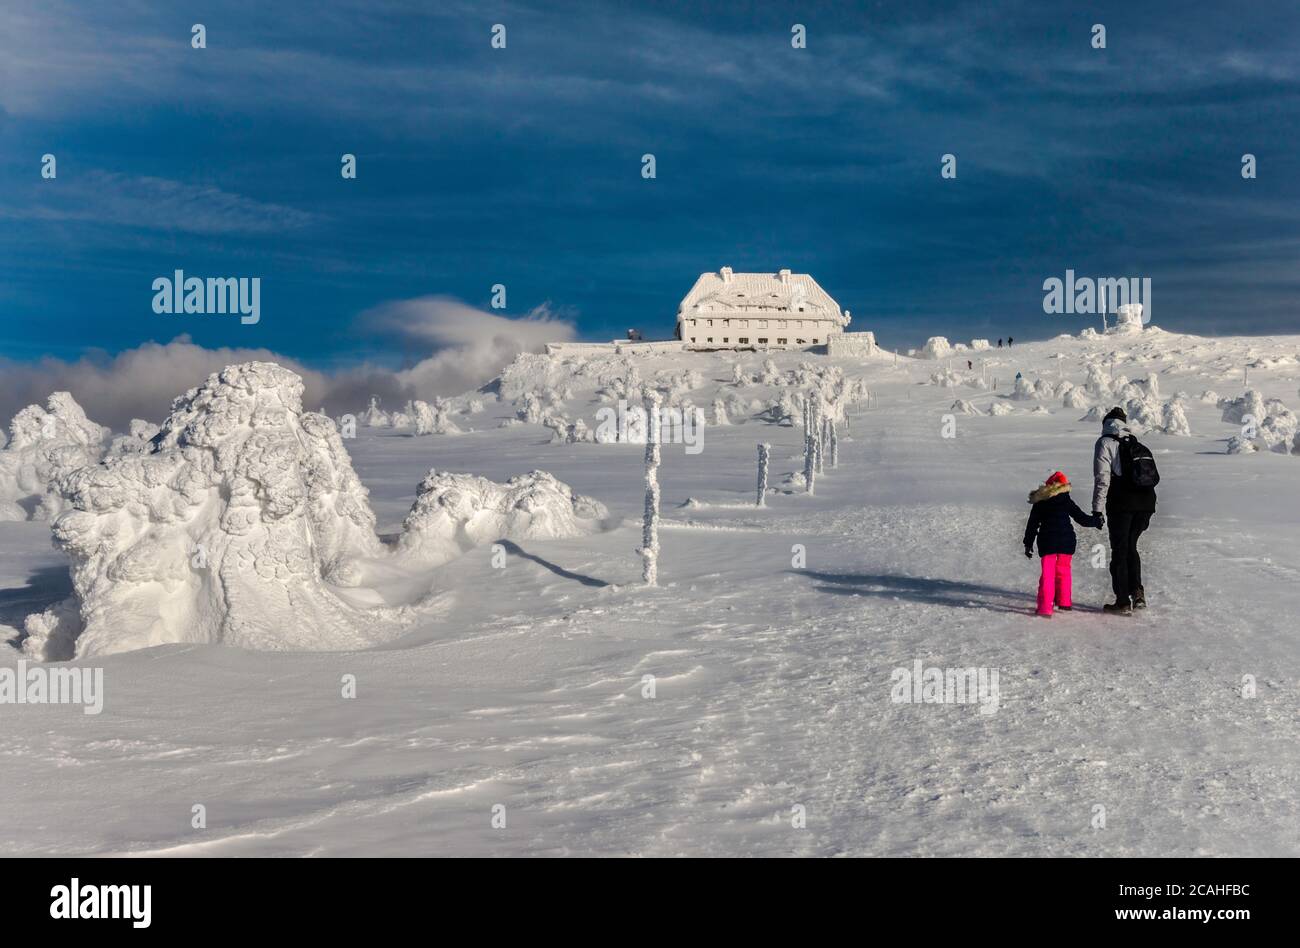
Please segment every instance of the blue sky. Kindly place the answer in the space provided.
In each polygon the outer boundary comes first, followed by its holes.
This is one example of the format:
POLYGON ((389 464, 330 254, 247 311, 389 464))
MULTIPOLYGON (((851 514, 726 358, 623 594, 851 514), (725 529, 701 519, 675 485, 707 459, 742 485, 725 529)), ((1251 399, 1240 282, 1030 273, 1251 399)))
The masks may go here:
POLYGON ((1043 280, 1072 268, 1082 275, 1152 277, 1156 323, 1170 330, 1230 333, 1300 332, 1296 297, 1300 243, 1300 14, 1288 3, 480 3, 16 3, 0 7, 0 355, 16 361, 120 351, 186 334, 202 347, 262 347, 329 371, 365 362, 400 368, 428 354, 428 344, 365 314, 431 294, 487 309, 493 284, 505 283, 512 316, 542 307, 596 340, 639 326, 648 335, 670 334, 677 304, 701 270, 808 270, 888 346, 915 347, 929 335, 1041 338, 1087 325, 1082 318, 1042 314, 1043 280), (193 275, 261 277, 261 323, 152 313, 152 280, 180 268, 193 275), (340 178, 342 153, 358 155, 358 179, 340 178), (507 25, 507 49, 490 48, 491 24, 507 25), (190 48, 191 24, 207 26, 207 49, 190 48), (57 156, 58 179, 40 178, 42 154, 57 156), (957 179, 940 178, 942 154, 957 155, 957 179), (1241 156, 1257 155, 1258 179, 1241 178, 1241 156), (806 25, 808 48, 791 48, 791 24, 806 25), (1106 25, 1107 49, 1091 48, 1091 24, 1106 25), (640 177, 642 154, 656 155, 657 178, 640 177))

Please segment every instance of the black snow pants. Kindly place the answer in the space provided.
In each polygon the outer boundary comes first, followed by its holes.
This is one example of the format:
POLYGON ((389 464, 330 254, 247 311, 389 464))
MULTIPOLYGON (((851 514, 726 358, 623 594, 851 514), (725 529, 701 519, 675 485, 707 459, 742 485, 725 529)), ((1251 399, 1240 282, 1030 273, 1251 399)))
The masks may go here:
POLYGON ((1136 546, 1140 535, 1148 528, 1153 512, 1147 511, 1107 510, 1106 517, 1111 550, 1110 574, 1117 602, 1122 602, 1132 597, 1142 584, 1140 555, 1136 546))

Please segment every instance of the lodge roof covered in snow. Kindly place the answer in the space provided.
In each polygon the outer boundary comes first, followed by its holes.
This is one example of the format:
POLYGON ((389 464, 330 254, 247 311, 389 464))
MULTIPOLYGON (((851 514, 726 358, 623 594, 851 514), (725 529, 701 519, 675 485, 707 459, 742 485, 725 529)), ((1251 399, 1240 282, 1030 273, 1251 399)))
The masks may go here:
POLYGON ((795 273, 784 269, 774 273, 735 273, 727 266, 718 271, 702 273, 679 306, 679 317, 687 314, 740 313, 764 314, 801 313, 807 318, 833 319, 843 325, 844 319, 839 306, 809 274, 795 273))

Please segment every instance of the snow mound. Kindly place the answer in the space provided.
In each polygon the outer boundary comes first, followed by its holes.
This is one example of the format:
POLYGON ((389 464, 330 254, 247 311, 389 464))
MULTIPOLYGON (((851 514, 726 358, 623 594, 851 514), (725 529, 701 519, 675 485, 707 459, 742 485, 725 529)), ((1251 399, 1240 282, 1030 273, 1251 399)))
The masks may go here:
POLYGON ((1231 455, 1256 453, 1258 449, 1252 440, 1240 435, 1235 435, 1230 438, 1227 446, 1226 453, 1231 455))
POLYGON ((382 553, 366 491, 352 469, 350 458, 331 418, 301 410, 302 379, 277 364, 252 362, 229 366, 177 400, 147 453, 121 455, 70 473, 60 483, 70 509, 53 524, 54 543, 71 557, 76 610, 29 621, 25 651, 47 659, 106 654, 169 643, 217 643, 253 649, 344 649, 370 645, 400 617, 397 609, 362 609, 349 604, 336 589, 358 584, 358 559, 382 553))
POLYGON ((945 368, 940 371, 930 375, 927 384, 943 387, 952 388, 961 385, 963 380, 961 376, 949 368, 945 368))
POLYGON ((1222 411, 1221 420, 1226 423, 1240 424, 1246 421, 1248 417, 1258 423, 1267 417, 1268 413, 1263 398, 1259 392, 1253 389, 1234 399, 1225 397, 1218 400, 1217 405, 1222 411))
POLYGON ((1089 398, 1084 388, 1079 386, 1072 386, 1064 393, 1062 400, 1062 406, 1073 409, 1080 409, 1089 407, 1089 398))
POLYGON ((1013 414, 1015 410, 1012 406, 1003 401, 998 401, 993 404, 990 409, 989 414, 993 416, 1004 416, 1013 414))
POLYGON ((415 501, 404 522, 397 552, 425 563, 442 563, 479 544, 505 539, 515 540, 572 538, 602 531, 609 515, 607 509, 595 499, 579 494, 547 472, 535 471, 510 478, 504 485, 476 475, 431 471, 418 487, 415 501))
POLYGON ((939 336, 929 338, 917 355, 919 358, 938 359, 946 358, 952 354, 953 350, 947 338, 939 336))
POLYGON ((951 407, 950 411, 967 415, 979 415, 983 414, 977 407, 967 400, 961 399, 957 399, 951 407))
POLYGON ((33 404, 18 412, 11 421, 9 441, 0 452, 0 521, 51 520, 60 512, 64 503, 57 491, 57 482, 77 468, 97 462, 103 454, 109 430, 89 420, 82 409, 68 392, 55 392, 48 397, 46 409, 33 404))

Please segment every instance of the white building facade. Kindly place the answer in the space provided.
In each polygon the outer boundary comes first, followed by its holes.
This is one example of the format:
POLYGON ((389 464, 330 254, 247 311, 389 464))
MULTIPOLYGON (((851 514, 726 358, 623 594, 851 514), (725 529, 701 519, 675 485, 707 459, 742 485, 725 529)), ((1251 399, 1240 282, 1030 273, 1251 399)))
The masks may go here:
POLYGON ((675 336, 689 348, 715 349, 762 348, 780 349, 827 345, 832 336, 842 334, 851 319, 811 276, 784 269, 774 273, 734 273, 730 267, 722 267, 717 273, 702 273, 679 307, 675 336))

